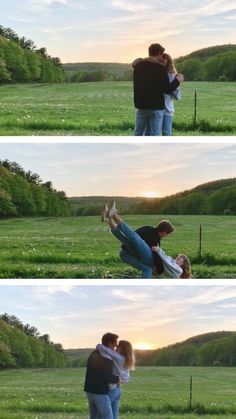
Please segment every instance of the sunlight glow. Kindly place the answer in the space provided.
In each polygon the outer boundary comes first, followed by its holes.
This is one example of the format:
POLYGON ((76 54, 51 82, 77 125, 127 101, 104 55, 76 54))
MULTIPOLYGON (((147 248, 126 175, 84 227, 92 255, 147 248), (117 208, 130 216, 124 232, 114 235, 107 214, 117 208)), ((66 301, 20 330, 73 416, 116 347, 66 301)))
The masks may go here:
POLYGON ((133 345, 134 347, 134 349, 141 350, 149 350, 153 349, 152 345, 147 343, 137 343, 133 345))
POLYGON ((158 195, 157 192, 153 191, 146 191, 148 192, 144 192, 142 195, 143 197, 148 198, 157 198, 158 195))

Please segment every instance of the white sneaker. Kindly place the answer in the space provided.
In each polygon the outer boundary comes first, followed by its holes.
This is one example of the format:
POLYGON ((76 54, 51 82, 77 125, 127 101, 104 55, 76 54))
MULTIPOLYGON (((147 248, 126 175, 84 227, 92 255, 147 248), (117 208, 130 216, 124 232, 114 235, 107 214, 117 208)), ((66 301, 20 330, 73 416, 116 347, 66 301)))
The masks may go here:
POLYGON ((101 216, 101 221, 104 222, 109 220, 109 209, 107 204, 106 203, 101 216))
POLYGON ((109 212, 109 218, 112 218, 116 213, 117 215, 117 212, 115 200, 114 199, 113 204, 109 212))

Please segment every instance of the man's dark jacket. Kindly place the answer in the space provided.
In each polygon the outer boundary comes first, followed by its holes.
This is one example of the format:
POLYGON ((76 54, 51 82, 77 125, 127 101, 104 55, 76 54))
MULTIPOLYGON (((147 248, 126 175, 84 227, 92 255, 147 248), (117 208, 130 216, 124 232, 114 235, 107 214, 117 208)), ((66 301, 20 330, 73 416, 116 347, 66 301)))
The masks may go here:
MULTIPOLYGON (((160 246, 160 241, 161 239, 158 232, 156 228, 149 226, 145 226, 138 228, 136 231, 143 240, 147 243, 150 248, 152 248, 152 246, 160 246)), ((163 273, 164 271, 164 267, 161 259, 157 253, 153 251, 153 258, 154 266, 156 270, 159 275, 163 273)))
POLYGON ((108 394, 108 383, 118 383, 120 377, 113 375, 112 371, 113 365, 113 361, 109 359, 102 357, 100 353, 96 350, 91 353, 88 359, 87 363, 87 367, 85 380, 84 391, 96 394, 108 394))
POLYGON ((173 92, 179 85, 179 81, 175 78, 170 84, 168 74, 165 68, 160 64, 156 62, 146 60, 142 60, 134 66, 133 82, 134 90, 134 100, 135 108, 140 109, 159 110, 163 110, 165 106, 164 103, 164 93, 169 94, 173 92))

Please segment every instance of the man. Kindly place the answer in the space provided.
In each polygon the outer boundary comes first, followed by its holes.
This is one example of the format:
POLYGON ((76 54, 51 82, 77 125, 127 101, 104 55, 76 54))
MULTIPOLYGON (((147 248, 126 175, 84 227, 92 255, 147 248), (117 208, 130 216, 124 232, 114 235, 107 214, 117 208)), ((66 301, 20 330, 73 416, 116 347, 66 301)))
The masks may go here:
POLYGON ((137 60, 133 63, 134 69, 133 79, 134 95, 134 102, 136 110, 136 119, 134 135, 138 136, 145 135, 145 130, 148 129, 148 135, 153 136, 157 136, 161 135, 162 129, 162 125, 164 114, 164 93, 169 94, 173 92, 178 87, 180 83, 184 79, 182 74, 177 74, 174 80, 170 83, 167 71, 161 64, 161 57, 165 49, 159 44, 152 44, 149 48, 149 59, 137 60))
MULTIPOLYGON (((147 226, 139 227, 136 231, 139 235, 148 245, 152 249, 153 247, 160 246, 161 239, 172 233, 174 229, 173 225, 167 220, 163 220, 155 227, 147 226)), ((136 256, 135 254, 131 254, 127 248, 123 244, 121 247, 120 256, 123 261, 130 264, 142 272, 142 277, 147 277, 151 274, 149 266, 145 267, 136 256), (147 273, 143 271, 147 268, 147 273)), ((164 267, 161 259, 157 252, 153 251, 153 270, 155 274, 160 275, 164 272, 164 267)))
MULTIPOLYGON (((89 405, 90 419, 113 419, 112 409, 110 400, 108 396, 108 384, 119 384, 120 380, 118 376, 113 375, 112 371, 113 367, 113 361, 107 358, 102 357, 96 349, 90 355, 87 362, 87 366, 84 389, 88 399, 89 405)), ((114 350, 117 345, 118 335, 111 333, 106 333, 102 338, 102 344, 107 347, 114 350)))

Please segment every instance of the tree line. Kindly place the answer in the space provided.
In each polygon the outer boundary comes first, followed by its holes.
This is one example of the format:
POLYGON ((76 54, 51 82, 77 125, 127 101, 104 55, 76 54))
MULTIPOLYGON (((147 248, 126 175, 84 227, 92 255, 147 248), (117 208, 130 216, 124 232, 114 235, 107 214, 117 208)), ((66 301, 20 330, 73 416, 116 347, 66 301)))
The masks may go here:
POLYGON ((219 82, 228 81, 236 81, 236 50, 231 50, 233 51, 228 51, 219 53, 213 56, 207 58, 200 56, 201 57, 193 56, 189 56, 182 60, 176 60, 177 72, 184 73, 186 81, 215 81, 219 82))
POLYGON ((51 181, 43 182, 38 174, 30 171, 25 171, 18 163, 9 161, 9 160, 0 160, 0 218, 3 218, 13 216, 31 216, 35 215, 48 216, 66 216, 70 214, 70 207, 69 202, 64 191, 58 191, 54 189, 51 181))
MULTIPOLYGON (((176 67, 178 72, 185 74, 185 81, 215 81, 219 82, 230 81, 236 81, 236 51, 230 51, 221 53, 203 60, 196 57, 190 57, 180 61, 176 60, 176 67)), ((101 70, 93 71, 86 70, 73 73, 66 73, 66 82, 87 82, 110 81, 132 81, 133 77, 133 71, 131 70, 126 71, 122 74, 117 75, 113 73, 101 70)))
POLYGON ((123 74, 119 75, 114 74, 106 71, 99 70, 93 71, 81 71, 70 74, 71 73, 67 73, 65 81, 70 82, 80 82, 78 83, 86 82, 90 82, 109 81, 132 81, 133 77, 133 72, 132 70, 124 72, 123 74))
POLYGON ((40 82, 44 83, 57 82, 62 82, 65 78, 65 73, 59 58, 57 57, 51 57, 47 52, 46 47, 37 48, 33 41, 24 37, 20 37, 10 28, 5 28, 0 25, 0 82, 40 82))
POLYGON ((144 201, 137 207, 137 213, 144 214, 153 214, 186 215, 236 215, 236 185, 218 190, 209 195, 201 191, 194 191, 185 195, 181 194, 177 194, 160 199, 156 199, 148 201, 144 201))
POLYGON ((41 335, 37 328, 28 324, 24 325, 17 317, 6 313, 0 316, 0 369, 7 368, 18 368, 43 367, 47 368, 58 367, 64 367, 66 363, 65 355, 62 345, 59 343, 54 343, 50 340, 50 336, 47 334, 41 335))
POLYGON ((205 334, 210 337, 201 343, 190 339, 189 340, 180 344, 171 345, 167 347, 152 351, 149 355, 140 353, 138 356, 138 364, 141 365, 166 366, 222 366, 227 367, 236 366, 236 332, 219 332, 219 336, 214 337, 214 333, 205 334))
MULTIPOLYGON (((184 215, 236 215, 236 178, 230 178, 206 183, 198 186, 195 188, 165 197, 161 198, 140 198, 132 199, 126 198, 126 200, 119 198, 117 200, 119 211, 124 214, 151 214, 184 215)), ((101 203, 98 197, 94 197, 94 200, 85 197, 80 199, 71 199, 73 214, 79 216, 100 215, 104 204, 110 197, 105 197, 101 203)))
MULTIPOLYGON (((214 367, 221 366, 227 367, 236 366, 236 332, 220 331, 222 332, 212 332, 192 337, 183 342, 178 343, 155 350, 135 350, 136 361, 138 366, 216 366, 214 367)), ((72 368, 85 367, 89 355, 92 351, 92 349, 81 350, 81 349, 65 350, 67 361, 67 366, 72 368)))

